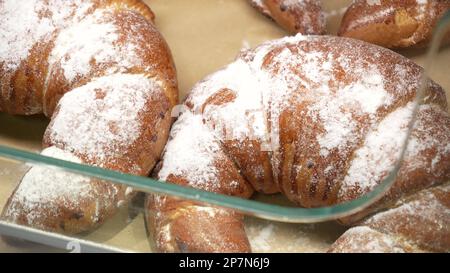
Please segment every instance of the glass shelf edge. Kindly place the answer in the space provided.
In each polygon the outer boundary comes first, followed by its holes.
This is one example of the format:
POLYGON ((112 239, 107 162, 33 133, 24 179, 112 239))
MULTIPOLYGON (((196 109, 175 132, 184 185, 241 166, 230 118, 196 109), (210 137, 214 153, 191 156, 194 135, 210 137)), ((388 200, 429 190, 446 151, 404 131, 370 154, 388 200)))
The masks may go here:
POLYGON ((310 223, 321 222, 338 218, 354 213, 376 201, 381 195, 387 191, 393 178, 389 177, 382 183, 369 193, 359 198, 349 202, 328 207, 314 208, 294 208, 277 205, 267 204, 256 201, 218 194, 192 188, 185 187, 160 181, 146 177, 141 177, 104 169, 97 167, 69 162, 0 145, 0 156, 11 159, 37 164, 43 164, 61 168, 68 171, 126 185, 143 192, 155 194, 174 196, 190 200, 233 209, 261 218, 271 220, 283 222, 304 223, 310 223))

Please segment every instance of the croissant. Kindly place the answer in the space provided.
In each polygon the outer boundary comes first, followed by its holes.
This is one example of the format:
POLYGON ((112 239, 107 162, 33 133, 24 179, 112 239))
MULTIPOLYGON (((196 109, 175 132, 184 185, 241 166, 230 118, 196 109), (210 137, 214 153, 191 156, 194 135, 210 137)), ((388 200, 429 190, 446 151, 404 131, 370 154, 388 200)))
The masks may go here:
MULTIPOLYGON (((139 0, 2 0, 0 4, 0 93, 0 109, 5 113, 27 115, 42 113, 52 118, 43 138, 43 155, 136 175, 148 175, 159 158, 167 139, 172 121, 171 110, 178 100, 176 73, 169 48, 153 23, 154 16, 149 7, 139 0)), ((132 189, 124 186, 69 173, 53 168, 34 165, 25 175, 7 202, 1 216, 6 221, 56 232, 72 234, 92 230, 108 219, 134 195, 132 189)))
MULTIPOLYGON (((355 0, 347 10, 342 20, 339 32, 340 36, 350 37, 362 40, 389 48, 403 48, 412 46, 419 47, 426 46, 431 40, 433 32, 439 20, 450 8, 450 0, 444 0, 423 1, 415 0, 379 0, 375 1, 355 0)), ((446 40, 450 40, 450 35, 447 35, 446 40)))
POLYGON ((423 190, 406 198, 400 202, 398 202, 388 209, 366 219, 354 227, 345 232, 332 246, 329 251, 333 253, 346 252, 384 252, 389 253, 420 252, 448 252, 450 248, 450 183, 423 190))
MULTIPOLYGON (((157 178, 175 184, 248 199, 256 191, 268 194, 280 192, 297 205, 308 208, 333 205, 357 198, 370 191, 386 178, 400 157, 402 144, 406 138, 414 107, 414 100, 420 85, 423 69, 411 61, 392 51, 361 41, 342 37, 297 35, 265 43, 253 50, 243 51, 234 62, 196 84, 180 110, 181 113, 172 130, 161 161, 155 172, 157 178)), ((382 199, 367 209, 340 221, 345 224, 360 226, 351 229, 337 241, 332 250, 365 251, 371 244, 390 236, 394 239, 376 249, 399 250, 404 248, 403 242, 428 251, 450 251, 449 212, 450 197, 446 183, 450 177, 450 122, 444 90, 432 80, 428 80, 425 99, 419 110, 398 175, 391 189, 382 199), (417 204, 420 208, 408 210, 409 214, 404 214, 401 210, 417 204), (430 242, 430 238, 443 239, 436 243, 430 242)), ((163 252, 250 252, 251 248, 245 232, 241 214, 231 210, 167 196, 149 195, 146 201, 146 220, 148 231, 157 250, 163 252)))
MULTIPOLYGON (((425 1, 411 0, 376 0, 372 1, 362 0, 355 0, 348 7, 343 18, 338 32, 339 36, 355 38, 389 48, 423 47, 429 44, 434 30, 439 20, 450 8, 450 0, 425 1)), ((250 0, 251 5, 268 17, 272 19, 285 29, 291 33, 314 34, 324 34, 326 26, 325 19, 326 15, 322 8, 321 0, 301 0, 297 1, 287 0, 250 0)), ((444 37, 445 42, 450 42, 450 33, 444 37)))
POLYGON ((289 0, 249 0, 250 4, 264 15, 273 20, 278 24, 291 33, 314 34, 324 34, 326 29, 325 15, 322 9, 320 0, 299 0, 295 1, 289 0))

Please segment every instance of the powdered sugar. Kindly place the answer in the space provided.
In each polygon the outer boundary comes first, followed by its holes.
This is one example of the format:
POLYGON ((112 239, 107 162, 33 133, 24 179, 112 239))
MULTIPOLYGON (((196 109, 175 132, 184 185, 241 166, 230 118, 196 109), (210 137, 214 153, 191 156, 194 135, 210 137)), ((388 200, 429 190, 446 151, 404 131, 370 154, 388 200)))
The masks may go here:
POLYGON ((378 232, 368 227, 363 226, 360 226, 349 229, 340 240, 333 247, 333 252, 353 252, 376 253, 403 253, 405 252, 395 240, 389 236, 378 232))
MULTIPOLYGON (((376 224, 381 220, 388 219, 397 215, 404 217, 414 217, 414 215, 421 215, 422 219, 430 219, 430 221, 437 221, 440 219, 433 219, 433 212, 448 212, 446 213, 450 218, 450 209, 436 199, 436 198, 432 192, 424 192, 419 194, 419 198, 410 202, 406 202, 396 207, 377 214, 368 219, 364 223, 368 225, 376 224)), ((395 223, 392 223, 392 226, 385 228, 390 229, 395 229, 395 223)), ((447 186, 446 192, 449 192, 449 187, 447 186)), ((441 219, 445 221, 447 219, 441 219)), ((384 226, 384 222, 382 225, 384 226)))
POLYGON ((352 113, 356 111, 362 114, 374 115, 383 106, 389 105, 392 101, 392 97, 387 92, 384 88, 384 80, 375 65, 370 68, 359 72, 356 69, 355 72, 361 75, 359 80, 338 90, 332 97, 324 96, 315 104, 310 109, 310 111, 317 111, 326 133, 318 135, 317 140, 322 148, 321 153, 323 156, 327 156, 330 150, 335 148, 344 149, 339 145, 347 145, 358 129, 357 122, 351 112, 344 109, 352 109, 352 113))
MULTIPOLYGON (((429 126, 428 122, 433 122, 432 112, 443 114, 447 114, 434 105, 423 105, 420 112, 418 114, 418 121, 415 125, 415 130, 411 135, 405 157, 416 159, 406 167, 410 169, 419 168, 425 168, 429 173, 433 173, 439 175, 442 170, 437 169, 436 164, 441 161, 441 157, 448 155, 450 152, 450 134, 444 132, 439 134, 428 134, 429 126), (429 166, 426 159, 427 156, 422 153, 428 150, 434 150, 435 154, 431 162, 429 166)), ((443 123, 442 126, 446 126, 443 123)))
POLYGON ((304 95, 304 99, 311 99, 315 101, 308 110, 314 121, 320 121, 323 125, 325 132, 317 136, 317 140, 322 148, 321 154, 326 157, 330 150, 337 148, 341 145, 346 146, 354 137, 357 126, 357 122, 354 117, 355 111, 359 115, 367 115, 373 119, 379 109, 392 103, 392 96, 386 91, 384 78, 376 65, 365 65, 364 62, 349 64, 342 57, 336 58, 331 52, 313 51, 306 52, 302 51, 294 52, 285 47, 274 59, 275 63, 285 65, 280 67, 276 78, 279 83, 284 81, 284 84, 277 84, 278 88, 274 88, 271 98, 276 96, 280 98, 274 100, 283 101, 289 92, 293 92, 301 86, 308 90, 304 95), (346 68, 351 67, 356 80, 344 85, 338 86, 336 91, 331 89, 330 83, 336 82, 334 69, 338 65, 346 68))
MULTIPOLYGON (((214 90, 219 91, 226 88, 232 91, 237 96, 233 101, 219 105, 209 104, 204 109, 204 117, 214 123, 216 132, 222 135, 221 139, 241 139, 248 137, 254 139, 263 138, 266 131, 265 118, 263 111, 261 89, 260 83, 247 63, 240 59, 223 70, 215 74, 202 84, 197 86, 195 92, 200 92, 200 94, 207 94, 206 90, 210 91, 214 90)), ((202 97, 194 97, 195 102, 201 102, 202 97)), ((195 104, 200 106, 203 104, 197 103, 195 104)))
POLYGON ((447 248, 444 237, 447 239, 450 225, 450 209, 445 199, 450 193, 450 183, 432 188, 423 190, 411 196, 408 196, 398 201, 395 207, 379 213, 369 218, 361 223, 386 234, 390 234, 394 237, 402 239, 411 245, 416 245, 416 248, 422 248, 437 251, 442 250, 447 248), (428 240, 432 238, 436 240, 428 240))
POLYGON ((53 143, 63 143, 68 150, 91 158, 95 158, 102 162, 114 156, 118 156, 120 151, 126 151, 131 144, 141 135, 141 121, 138 114, 145 109, 146 104, 159 88, 158 83, 142 74, 133 75, 129 74, 114 74, 99 78, 66 94, 60 101, 58 114, 54 118, 50 127, 50 138, 53 143))
POLYGON ((365 25, 373 22, 377 22, 384 19, 385 18, 391 14, 395 13, 395 8, 391 7, 388 7, 388 8, 377 11, 370 14, 370 16, 364 16, 351 22, 348 26, 348 31, 355 29, 363 25, 365 25))
MULTIPOLYGON (((348 192, 356 193, 359 195, 368 192, 385 179, 395 165, 400 160, 400 154, 407 136, 409 123, 410 123, 414 104, 415 103, 411 102, 404 107, 400 107, 391 113, 380 122, 378 126, 367 135, 364 143, 361 148, 356 151, 340 190, 340 196, 344 195, 348 192)), ((429 126, 429 122, 436 122, 436 118, 446 114, 435 105, 425 105, 420 106, 417 115, 417 119, 414 125, 414 129, 409 137, 404 157, 407 161, 402 166, 402 171, 408 173, 408 172, 421 169, 431 174, 439 176, 443 170, 436 168, 438 162, 442 162, 442 158, 450 153, 450 135, 440 131, 438 133, 430 131, 438 129, 429 126), (432 157, 430 165, 430 155, 432 157)), ((440 126, 448 126, 445 123, 440 126)))
POLYGON ((83 20, 62 31, 55 42, 55 46, 51 54, 49 61, 51 68, 56 62, 60 62, 61 67, 67 80, 72 81, 78 76, 82 76, 88 74, 91 70, 91 64, 101 65, 107 63, 114 63, 113 69, 110 73, 122 72, 132 67, 141 65, 141 60, 137 55, 136 50, 138 46, 133 39, 129 39, 123 46, 119 41, 119 26, 115 24, 110 10, 97 10, 83 20))
MULTIPOLYGON (((106 208, 111 208, 114 206, 120 206, 121 200, 114 204, 116 198, 120 196, 121 186, 93 179, 93 178, 65 171, 56 167, 35 165, 33 164, 30 170, 26 173, 12 198, 10 205, 6 208, 4 216, 6 220, 33 226, 37 228, 47 229, 52 228, 48 223, 49 219, 61 219, 64 217, 72 217, 76 220, 80 217, 92 222, 94 224, 101 220, 101 215, 106 208), (104 186, 99 184, 104 182, 104 186)), ((42 155, 62 160, 80 164, 86 164, 79 157, 70 152, 52 146, 42 151, 42 155)))
POLYGON ((427 5, 429 1, 427 0, 416 0, 417 4, 422 5, 427 5))
POLYGON ((410 102, 407 106, 399 108, 390 114, 378 124, 377 128, 368 134, 362 147, 355 152, 355 156, 352 161, 346 176, 343 181, 340 191, 342 195, 350 190, 364 193, 371 190, 386 177, 393 168, 399 159, 401 150, 407 134, 409 122, 410 122, 414 104, 410 102))
MULTIPOLYGON (((92 194, 92 189, 89 183, 89 178, 79 175, 63 171, 56 168, 45 166, 34 166, 25 175, 13 198, 13 202, 19 202, 27 212, 27 221, 32 224, 35 218, 40 217, 41 210, 36 209, 58 201, 69 207, 69 204, 88 197, 92 194)), ((71 153, 51 146, 43 151, 42 155, 76 163, 82 163, 80 159, 71 153)), ((8 210, 6 216, 14 218, 17 212, 14 210, 8 210)), ((48 206, 49 211, 57 207, 48 206)))
POLYGON ((186 110, 179 118, 177 122, 173 127, 171 133, 171 139, 166 147, 163 165, 159 173, 159 178, 163 180, 167 179, 169 175, 178 175, 186 178, 191 186, 206 190, 214 190, 217 186, 217 170, 214 165, 214 163, 220 150, 219 144, 214 138, 214 134, 203 123, 200 115, 195 115, 186 110))
POLYGON ((251 0, 251 4, 260 12, 267 17, 271 18, 278 22, 281 26, 286 26, 286 22, 285 17, 287 16, 292 19, 287 25, 289 25, 290 31, 309 35, 312 34, 318 34, 325 32, 326 24, 326 18, 328 15, 323 10, 320 0, 289 0, 273 1, 251 0), (275 9, 280 9, 283 14, 279 14, 275 9))
POLYGON ((187 209, 192 209, 197 211, 198 212, 204 213, 208 215, 208 217, 213 218, 218 214, 225 214, 223 215, 229 214, 230 211, 225 210, 220 208, 211 207, 201 206, 190 206, 192 207, 187 207, 187 209))
MULTIPOLYGON (((265 57, 267 53, 277 46, 284 43, 290 43, 294 44, 306 39, 305 36, 298 35, 266 43, 259 46, 252 58, 251 62, 239 58, 232 64, 210 76, 205 80, 196 85, 191 92, 190 101, 194 106, 194 112, 199 113, 207 99, 214 95, 215 92, 219 92, 225 89, 232 91, 235 97, 232 101, 218 105, 211 104, 207 104, 202 113, 208 124, 214 124, 213 129, 218 136, 223 140, 242 140, 246 139, 259 140, 262 142, 270 142, 270 139, 267 121, 267 110, 269 101, 274 105, 281 99, 288 89, 285 80, 274 78, 271 74, 261 68, 265 57)), ((275 112, 271 114, 275 117, 275 112)))
POLYGON ((273 224, 269 224, 263 228, 259 231, 256 236, 252 238, 251 243, 252 249, 261 251, 265 252, 269 251, 271 247, 270 242, 270 241, 274 236, 273 231, 274 233, 274 226, 273 224))
POLYGON ((2 45, 0 48, 0 62, 5 63, 7 70, 14 70, 20 65, 21 61, 28 57, 30 51, 35 43, 47 40, 54 31, 65 26, 70 22, 75 21, 82 17, 92 5, 90 1, 74 0, 69 4, 64 0, 48 0, 48 4, 44 1, 16 0, 5 0, 0 3, 0 40, 2 45))
POLYGON ((369 6, 376 5, 381 5, 381 0, 366 0, 366 2, 369 6))
POLYGON ((157 241, 161 241, 161 242, 167 250, 167 251, 174 252, 175 250, 174 245, 172 241, 171 228, 172 225, 169 223, 161 227, 159 232, 157 241))
MULTIPOLYGON (((329 247, 329 242, 342 232, 338 226, 329 228, 331 229, 329 230, 320 224, 306 224, 302 225, 296 224, 278 223, 249 217, 245 219, 245 230, 249 239, 252 251, 258 253, 282 253, 325 252, 329 247), (338 230, 333 230, 334 228, 338 230)), ((330 227, 330 222, 327 226, 330 227)))
POLYGON ((315 25, 324 26, 325 24, 325 14, 321 12, 317 15, 312 13, 308 11, 312 9, 309 7, 316 6, 321 6, 320 1, 316 0, 284 0, 280 3, 287 8, 291 8, 295 10, 301 10, 302 17, 300 18, 301 22, 301 27, 305 28, 305 34, 312 34, 316 33, 315 29, 315 25))
POLYGON ((270 100, 281 99, 288 89, 287 82, 281 79, 275 78, 271 74, 262 69, 264 58, 268 53, 276 47, 282 44, 294 44, 307 39, 303 36, 299 34, 298 35, 269 42, 263 44, 256 49, 251 62, 239 58, 233 63, 222 70, 210 76, 204 81, 195 86, 191 93, 190 100, 194 105, 194 111, 198 113, 205 102, 210 97, 216 92, 226 88, 234 92, 235 98, 230 102, 219 105, 215 105, 209 104, 205 107, 203 115, 213 123, 215 130, 224 140, 235 139, 242 140, 246 138, 264 141, 268 141, 268 134, 266 109, 270 100), (226 131, 226 135, 222 134, 226 131))

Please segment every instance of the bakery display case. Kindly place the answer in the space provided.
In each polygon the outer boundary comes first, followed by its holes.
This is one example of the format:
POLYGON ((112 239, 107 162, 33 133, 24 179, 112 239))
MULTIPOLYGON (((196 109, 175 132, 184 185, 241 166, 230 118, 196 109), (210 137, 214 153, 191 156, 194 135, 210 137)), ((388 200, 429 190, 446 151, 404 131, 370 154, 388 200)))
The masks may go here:
MULTIPOLYGON (((154 212, 146 207, 146 195, 168 196, 177 200, 190 200, 209 207, 231 210, 245 215, 244 224, 253 252, 325 252, 348 228, 339 224, 334 220, 357 213, 373 204, 387 193, 399 174, 399 170, 410 137, 411 129, 403 142, 399 143, 401 152, 393 162, 386 178, 368 193, 351 201, 335 205, 315 208, 303 208, 296 206, 280 194, 265 195, 256 193, 250 200, 200 190, 163 182, 153 178, 132 175, 50 157, 41 154, 42 137, 49 122, 44 116, 21 117, 0 113, 0 209, 2 210, 18 184, 31 168, 39 168, 41 175, 56 175, 68 184, 61 190, 70 196, 71 191, 79 191, 74 182, 95 180, 105 184, 118 185, 134 193, 127 201, 119 202, 117 212, 92 231, 69 235, 46 231, 41 228, 18 225, 4 219, 0 220, 0 252, 155 252, 156 248, 150 234, 152 229, 144 219, 154 212)), ((289 34, 270 19, 260 14, 243 0, 146 0, 156 16, 156 24, 170 47, 177 70, 180 100, 184 99, 194 85, 206 76, 234 60, 238 53, 249 48, 253 48, 266 41, 281 38, 289 34)), ((449 101, 450 79, 448 75, 450 49, 443 42, 450 27, 450 13, 446 13, 435 29, 433 41, 428 48, 400 49, 396 51, 425 68, 423 83, 414 101, 415 111, 426 98, 425 89, 426 76, 430 77, 447 91, 447 101, 449 101)), ((323 1, 326 18, 327 33, 336 34, 347 7, 353 1, 323 1)), ((29 211, 33 211, 33 202, 39 202, 43 191, 52 191, 51 187, 46 189, 36 188, 24 193, 28 198, 29 211)), ((98 211, 92 211, 92 218, 100 217, 98 211)), ((410 118, 410 127, 415 122, 416 114, 410 118)), ((40 217, 29 213, 26 218, 40 217)), ((55 227, 62 223, 50 223, 55 227)), ((54 198, 61 194, 55 191, 54 198)), ((67 226, 59 229, 67 230, 67 226)))

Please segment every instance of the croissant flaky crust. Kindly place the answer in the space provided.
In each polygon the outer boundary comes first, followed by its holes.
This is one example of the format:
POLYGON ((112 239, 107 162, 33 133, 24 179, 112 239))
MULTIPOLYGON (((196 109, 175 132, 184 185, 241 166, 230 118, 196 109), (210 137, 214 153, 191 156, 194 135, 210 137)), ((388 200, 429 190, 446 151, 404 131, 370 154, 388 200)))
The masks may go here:
MULTIPOLYGON (((336 204, 355 199, 370 191, 386 177, 399 159, 414 107, 414 101, 424 70, 411 61, 387 49, 353 39, 324 36, 297 36, 265 43, 255 49, 242 52, 236 61, 198 83, 188 97, 174 126, 157 173, 159 179, 181 185, 244 198, 249 198, 254 190, 265 193, 280 192, 297 205, 305 207, 318 207, 336 204)), ((418 115, 399 174, 392 188, 384 198, 365 211, 341 220, 345 223, 365 225, 359 231, 372 232, 378 236, 403 236, 408 243, 424 250, 437 251, 450 249, 445 239, 440 246, 427 245, 426 239, 435 234, 449 237, 448 225, 436 218, 450 213, 448 191, 436 187, 450 179, 450 123, 444 90, 429 79, 425 102, 419 108, 418 115), (407 217, 416 217, 420 214, 430 222, 437 223, 420 232, 412 227, 397 231, 387 228, 387 222, 395 227, 395 217, 388 218, 376 214, 378 221, 361 220, 383 209, 396 214, 394 209, 402 205, 401 201, 421 200, 426 197, 420 212, 413 212, 407 217), (429 195, 423 191, 430 188, 433 193, 429 195)), ((147 226, 159 251, 182 251, 247 252, 251 250, 242 223, 242 216, 228 210, 162 196, 149 196, 147 202, 147 226)), ((354 240, 355 248, 341 248, 350 251, 364 248, 365 239, 354 240)), ((390 246, 397 247, 401 242, 394 241, 390 246)))
MULTIPOLYGON (((78 163, 82 163, 136 175, 148 175, 159 158, 168 137, 172 119, 170 113, 178 99, 176 72, 168 46, 152 22, 154 16, 149 7, 139 0, 0 0, 0 41, 0 109, 5 113, 27 115, 43 113, 52 119, 43 139, 44 155, 78 163)), ((42 166, 34 166, 27 172, 4 208, 1 219, 16 223, 64 233, 77 233, 93 229, 105 221, 133 196, 131 188, 89 178, 42 166)))
POLYGON ((389 253, 396 252, 448 252, 450 248, 450 183, 424 190, 407 198, 397 203, 388 210, 379 213, 361 222, 358 227, 351 228, 345 233, 334 243, 329 251, 334 253, 343 252, 385 252, 389 253))
MULTIPOLYGON (((431 40, 433 32, 439 20, 450 8, 450 0, 354 0, 347 9, 342 20, 338 35, 358 39, 385 47, 390 48, 422 47, 427 45, 431 40)), ((327 12, 322 9, 322 1, 318 0, 249 0, 252 6, 268 17, 272 19, 282 27, 291 33, 314 34, 325 34, 327 12)), ((446 42, 450 40, 450 34, 445 37, 446 42)))
MULTIPOLYGON (((420 47, 427 45, 431 40, 435 28, 439 20, 446 12, 450 10, 450 0, 377 0, 373 1, 363 0, 357 0, 352 3, 344 15, 339 32, 340 36, 355 38, 390 48, 401 48, 413 46, 420 47)), ((446 40, 449 40, 450 36, 448 34, 446 40)))
POLYGON ((248 0, 251 5, 267 17, 273 20, 278 24, 291 33, 314 34, 324 34, 326 29, 325 15, 322 9, 320 0, 248 0))

